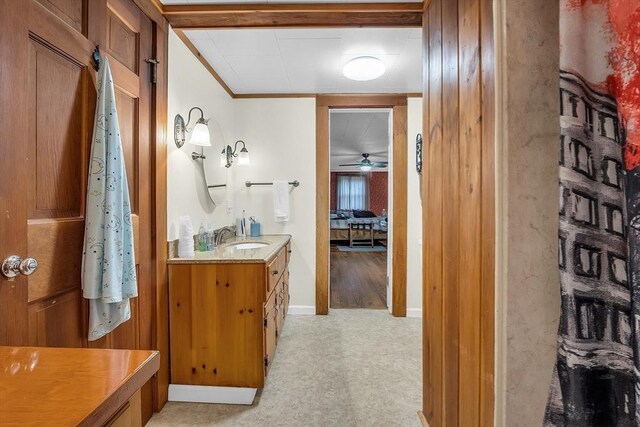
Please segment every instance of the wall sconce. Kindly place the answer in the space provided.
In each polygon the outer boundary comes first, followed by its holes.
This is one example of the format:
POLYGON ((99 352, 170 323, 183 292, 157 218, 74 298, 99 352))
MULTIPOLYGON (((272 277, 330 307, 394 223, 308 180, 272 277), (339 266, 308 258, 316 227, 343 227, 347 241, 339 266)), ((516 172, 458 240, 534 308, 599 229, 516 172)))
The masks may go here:
MULTIPOLYGON (((180 148, 183 146, 186 140, 186 134, 191 132, 191 137, 189 141, 192 145, 203 146, 211 146, 209 130, 207 125, 209 120, 205 120, 202 109, 198 107, 194 107, 189 110, 187 123, 185 124, 183 117, 179 114, 174 118, 174 138, 176 146, 180 148), (192 130, 188 127, 191 122, 191 115, 194 110, 199 110, 201 117, 196 122, 192 130)), ((193 153, 199 156, 202 156, 198 153, 193 153)))
POLYGON ((220 158, 220 166, 228 168, 232 165, 234 156, 238 158, 238 165, 249 165, 250 163, 249 153, 243 140, 236 141, 233 150, 229 144, 222 150, 220 158), (238 143, 242 143, 242 148, 239 153, 237 153, 238 143))

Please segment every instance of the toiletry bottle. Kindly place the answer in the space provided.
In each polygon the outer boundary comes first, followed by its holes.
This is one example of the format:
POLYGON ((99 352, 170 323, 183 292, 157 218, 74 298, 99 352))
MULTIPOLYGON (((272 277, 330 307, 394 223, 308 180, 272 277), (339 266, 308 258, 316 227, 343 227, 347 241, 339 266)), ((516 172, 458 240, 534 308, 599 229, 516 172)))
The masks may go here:
POLYGON ((205 251, 207 250, 206 237, 206 232, 203 221, 201 224, 199 228, 198 239, 198 250, 201 251, 205 251))
POLYGON ((215 227, 213 222, 209 221, 207 227, 207 231, 206 235, 207 239, 207 250, 210 251, 214 249, 215 245, 214 231, 215 227))

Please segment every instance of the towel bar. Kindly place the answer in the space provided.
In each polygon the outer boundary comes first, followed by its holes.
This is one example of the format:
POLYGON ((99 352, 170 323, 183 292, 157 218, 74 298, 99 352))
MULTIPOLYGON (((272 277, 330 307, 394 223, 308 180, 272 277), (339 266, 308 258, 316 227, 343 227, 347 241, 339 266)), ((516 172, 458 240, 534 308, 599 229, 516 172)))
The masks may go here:
MULTIPOLYGON (((266 185, 273 185, 273 182, 256 182, 246 181, 245 183, 246 187, 250 187, 256 185, 261 185, 259 186, 266 185)), ((291 186, 298 187, 300 184, 298 180, 294 180, 296 181, 288 182, 291 186)))

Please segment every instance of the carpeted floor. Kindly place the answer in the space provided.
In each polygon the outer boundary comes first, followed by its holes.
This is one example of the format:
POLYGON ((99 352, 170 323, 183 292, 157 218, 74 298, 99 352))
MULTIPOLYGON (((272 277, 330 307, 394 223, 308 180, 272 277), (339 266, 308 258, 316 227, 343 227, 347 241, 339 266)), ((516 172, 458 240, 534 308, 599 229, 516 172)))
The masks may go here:
POLYGON ((198 404, 169 402, 162 411, 151 419, 149 426, 171 426, 188 425, 211 426, 294 426, 298 427, 315 426, 420 426, 416 415, 422 404, 421 343, 421 320, 414 318, 394 318, 385 310, 331 310, 328 316, 288 316, 265 388, 258 395, 252 406, 198 404))

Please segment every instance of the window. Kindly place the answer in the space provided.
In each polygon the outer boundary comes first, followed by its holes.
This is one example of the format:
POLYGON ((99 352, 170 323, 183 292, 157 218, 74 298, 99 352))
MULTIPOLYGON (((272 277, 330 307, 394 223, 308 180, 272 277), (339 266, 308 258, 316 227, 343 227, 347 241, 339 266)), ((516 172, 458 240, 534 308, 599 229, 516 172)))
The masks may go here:
POLYGON ((578 338, 585 339, 595 339, 600 340, 604 339, 607 320, 607 311, 606 307, 602 301, 586 298, 576 297, 576 306, 578 338))
POLYGON ((617 235, 624 236, 624 227, 622 209, 612 204, 606 203, 602 203, 605 209, 606 221, 606 225, 605 229, 609 232, 617 235))
POLYGON ((608 253, 609 275, 610 280, 620 285, 627 287, 628 285, 628 281, 626 259, 618 254, 608 253))
POLYGON ((614 306, 612 313, 612 339, 617 342, 621 344, 628 345, 631 341, 631 332, 630 317, 629 310, 624 308, 620 306, 614 306))
POLYGON ((600 278, 600 259, 601 253, 600 249, 589 246, 584 244, 576 243, 574 247, 574 270, 575 274, 583 277, 600 278))
POLYGON ((601 136, 616 140, 618 143, 617 131, 618 133, 618 122, 616 117, 607 114, 601 113, 598 116, 599 121, 598 126, 599 133, 601 136))
POLYGON ((368 183, 368 176, 364 175, 338 175, 337 180, 337 188, 336 192, 337 204, 337 209, 344 210, 364 210, 368 209, 369 198, 368 183))
POLYGON ((621 188, 621 166, 619 162, 613 159, 609 158, 605 158, 602 162, 603 183, 607 185, 612 186, 617 188, 621 188))
POLYGON ((560 208, 559 213, 562 216, 564 216, 566 211, 567 200, 570 195, 570 190, 565 187, 564 185, 560 184, 559 187, 559 204, 560 208))
POLYGON ((598 217, 597 200, 582 192, 573 189, 574 196, 573 219, 581 223, 597 226, 599 222, 598 217))
POLYGON ((578 140, 572 139, 570 143, 570 147, 572 155, 573 162, 572 166, 574 170, 592 179, 595 179, 595 173, 591 151, 591 149, 586 145, 578 140))

